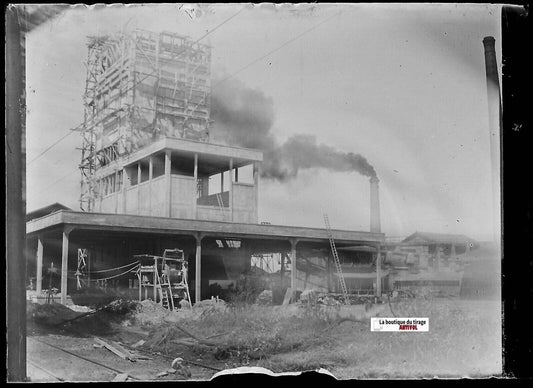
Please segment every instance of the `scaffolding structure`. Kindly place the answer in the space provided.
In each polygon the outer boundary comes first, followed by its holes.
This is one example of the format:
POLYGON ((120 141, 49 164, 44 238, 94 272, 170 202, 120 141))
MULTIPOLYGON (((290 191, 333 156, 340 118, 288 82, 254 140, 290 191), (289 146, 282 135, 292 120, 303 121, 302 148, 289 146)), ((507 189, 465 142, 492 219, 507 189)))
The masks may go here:
MULTIPOLYGON (((122 33, 112 36, 88 37, 88 52, 86 81, 84 97, 84 122, 79 128, 82 138, 80 170, 81 174, 80 208, 84 211, 92 211, 97 197, 102 194, 104 188, 94 178, 96 171, 118 159, 163 137, 183 138, 200 141, 209 141, 211 85, 210 76, 211 50, 209 46, 193 42, 190 38, 169 32, 156 33, 138 29, 128 34, 122 33)), ((104 184, 121 185, 120 179, 104 184)))

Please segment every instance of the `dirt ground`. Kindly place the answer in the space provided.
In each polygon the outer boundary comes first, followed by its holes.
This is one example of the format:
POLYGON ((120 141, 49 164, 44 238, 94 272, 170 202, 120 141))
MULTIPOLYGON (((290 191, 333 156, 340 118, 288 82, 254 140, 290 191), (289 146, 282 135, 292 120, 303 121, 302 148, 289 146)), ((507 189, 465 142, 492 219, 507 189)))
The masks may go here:
POLYGON ((54 314, 50 317, 34 306, 29 309, 28 334, 28 376, 33 381, 111 381, 120 373, 128 373, 129 380, 209 380, 217 371, 229 368, 258 366, 277 372, 289 372, 326 369, 339 379, 363 378, 474 377, 497 375, 501 374, 501 334, 500 307, 498 302, 437 298, 404 300, 369 307, 363 305, 336 307, 320 305, 258 306, 229 306, 207 302, 202 306, 173 313, 149 301, 143 302, 132 313, 120 314, 104 311, 61 325, 56 324, 79 314, 62 307, 44 307, 54 314), (429 317, 430 333, 395 333, 371 332, 369 318, 373 316, 392 317, 391 306, 397 316, 414 317, 429 317), (150 360, 126 361, 105 348, 95 348, 96 336, 106 341, 116 341, 127 349, 149 356, 150 360), (173 358, 181 357, 186 368, 163 376, 157 376, 170 369, 173 358), (100 366, 58 349, 54 346, 95 361, 108 367, 100 366), (133 348, 140 340, 145 341, 140 347, 133 348))

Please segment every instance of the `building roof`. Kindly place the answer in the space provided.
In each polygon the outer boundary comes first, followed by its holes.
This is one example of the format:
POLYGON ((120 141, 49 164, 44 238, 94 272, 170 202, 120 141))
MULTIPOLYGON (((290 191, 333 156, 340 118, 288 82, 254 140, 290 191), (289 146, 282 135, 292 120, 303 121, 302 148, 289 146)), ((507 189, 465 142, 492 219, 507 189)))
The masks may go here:
POLYGON ((405 238, 401 243, 403 245, 407 244, 412 245, 437 244, 470 244, 474 245, 477 244, 476 240, 470 238, 464 235, 452 234, 444 234, 425 232, 418 232, 418 231, 405 238))
POLYGON ((202 172, 212 174, 227 170, 229 167, 228 160, 233 159, 233 167, 238 168, 249 164, 253 162, 263 162, 263 152, 259 150, 213 143, 198 141, 188 139, 163 137, 158 140, 118 159, 99 169, 97 174, 104 176, 114 171, 123 167, 130 166, 144 160, 145 162, 151 156, 157 154, 163 154, 167 150, 171 151, 173 155, 179 155, 180 159, 188 160, 193 163, 195 154, 197 154, 201 163, 202 172))
POLYGON ((26 222, 39 218, 43 217, 47 215, 55 212, 61 210, 73 210, 68 207, 62 204, 58 203, 55 203, 44 207, 27 213, 26 218, 26 222))
MULTIPOLYGON (((314 241, 328 242, 328 231, 323 228, 316 228, 274 225, 269 225, 186 219, 118 214, 111 214, 95 213, 61 210, 51 214, 47 214, 40 218, 27 222, 26 229, 27 235, 32 235, 48 231, 61 230, 66 227, 82 230, 93 230, 138 233, 195 235, 199 233, 206 236, 235 237, 265 239, 296 239, 300 241, 314 241)), ((337 243, 373 243, 378 244, 384 241, 384 235, 379 233, 339 230, 333 229, 332 233, 337 243)))

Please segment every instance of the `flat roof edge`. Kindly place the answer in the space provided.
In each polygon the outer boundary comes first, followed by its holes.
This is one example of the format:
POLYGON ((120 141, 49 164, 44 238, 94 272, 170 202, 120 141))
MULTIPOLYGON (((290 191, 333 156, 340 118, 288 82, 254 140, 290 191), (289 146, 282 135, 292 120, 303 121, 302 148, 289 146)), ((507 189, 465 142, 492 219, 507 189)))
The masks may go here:
MULTIPOLYGON (((32 235, 49 228, 62 225, 78 225, 82 228, 90 228, 99 227, 103 229, 110 228, 121 228, 127 231, 138 228, 144 230, 155 231, 182 231, 188 234, 203 233, 209 235, 218 233, 222 235, 226 234, 260 236, 279 238, 312 239, 328 239, 326 228, 314 228, 298 226, 253 224, 186 219, 105 213, 95 213, 61 210, 52 214, 27 222, 27 235, 32 235), (136 220, 139 225, 134 225, 136 220), (106 223, 105 217, 109 218, 106 223)), ((359 241, 380 243, 384 241, 384 233, 332 229, 334 239, 340 241, 359 241)))

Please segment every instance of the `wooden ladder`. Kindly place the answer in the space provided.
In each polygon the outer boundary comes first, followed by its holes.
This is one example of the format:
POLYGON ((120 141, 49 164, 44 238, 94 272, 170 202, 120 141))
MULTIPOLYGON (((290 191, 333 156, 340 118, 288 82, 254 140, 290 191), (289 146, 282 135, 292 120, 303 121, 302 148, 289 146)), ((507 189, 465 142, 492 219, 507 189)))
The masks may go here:
POLYGON ((348 294, 346 285, 342 271, 342 269, 336 248, 336 247, 331 229, 328 215, 324 213, 324 220, 328 234, 328 237, 334 260, 336 268, 338 274, 342 292, 344 297, 345 302, 347 305, 349 300, 348 298, 348 294))
POLYGON ((174 302, 171 290, 169 286, 165 284, 161 284, 163 285, 158 286, 159 298, 160 296, 162 306, 170 310, 174 310, 175 309, 174 302))

